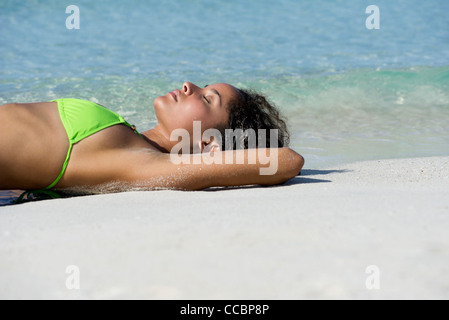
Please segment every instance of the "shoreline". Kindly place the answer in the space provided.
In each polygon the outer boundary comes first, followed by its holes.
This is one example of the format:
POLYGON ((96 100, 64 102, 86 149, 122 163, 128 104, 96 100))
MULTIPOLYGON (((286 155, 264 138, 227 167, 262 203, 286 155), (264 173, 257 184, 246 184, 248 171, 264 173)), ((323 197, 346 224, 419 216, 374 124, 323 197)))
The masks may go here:
POLYGON ((449 277, 446 272, 449 255, 449 156, 366 161, 344 164, 323 169, 308 169, 307 162, 302 174, 280 186, 256 187, 215 188, 202 191, 179 191, 167 190, 128 192, 39 201, 0 207, 0 273, 1 299, 316 299, 449 299, 449 277), (68 266, 79 266, 80 290, 69 290, 66 286, 68 266), (377 267, 379 289, 367 289, 372 265, 377 267))

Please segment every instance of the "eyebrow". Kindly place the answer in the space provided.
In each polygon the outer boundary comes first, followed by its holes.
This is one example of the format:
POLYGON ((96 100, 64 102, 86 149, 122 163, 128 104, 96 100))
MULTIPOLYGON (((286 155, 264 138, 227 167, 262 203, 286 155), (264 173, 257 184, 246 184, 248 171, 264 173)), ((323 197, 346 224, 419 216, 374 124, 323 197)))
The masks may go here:
MULTIPOLYGON (((221 106, 221 96, 219 92, 215 89, 211 88, 213 89, 210 89, 211 91, 217 95, 218 95, 219 99, 219 103, 221 106)), ((208 85, 205 85, 204 88, 208 87, 208 85)))

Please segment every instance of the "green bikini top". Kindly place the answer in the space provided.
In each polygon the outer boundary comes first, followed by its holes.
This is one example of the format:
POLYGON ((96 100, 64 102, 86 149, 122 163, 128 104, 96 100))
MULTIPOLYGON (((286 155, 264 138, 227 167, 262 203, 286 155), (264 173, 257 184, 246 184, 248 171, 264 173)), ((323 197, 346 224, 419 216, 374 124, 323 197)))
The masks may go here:
POLYGON ((140 135, 136 130, 135 126, 130 124, 120 115, 100 105, 90 101, 75 99, 56 99, 58 100, 51 100, 58 103, 58 107, 61 119, 71 143, 76 143, 97 132, 108 127, 118 124, 123 124, 129 127, 140 135))
POLYGON ((100 105, 90 101, 75 99, 57 99, 52 101, 57 103, 59 114, 68 137, 69 142, 69 146, 66 157, 61 170, 57 178, 47 187, 43 189, 26 191, 18 198, 17 203, 22 202, 24 196, 32 194, 36 197, 36 194, 43 195, 46 197, 57 197, 58 194, 49 190, 57 184, 66 170, 73 145, 74 144, 108 127, 119 124, 123 124, 129 127, 142 137, 137 131, 135 126, 128 123, 123 117, 112 111, 100 105))

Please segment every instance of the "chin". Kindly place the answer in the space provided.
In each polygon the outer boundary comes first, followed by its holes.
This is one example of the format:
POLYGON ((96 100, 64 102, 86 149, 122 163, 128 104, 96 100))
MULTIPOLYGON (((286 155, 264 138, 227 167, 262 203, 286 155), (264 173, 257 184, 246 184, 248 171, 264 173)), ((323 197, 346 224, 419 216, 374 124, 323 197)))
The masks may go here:
POLYGON ((159 123, 160 118, 161 114, 162 116, 164 112, 163 105, 160 100, 161 99, 157 98, 153 101, 153 107, 156 118, 158 121, 159 123))
POLYGON ((160 96, 156 98, 155 98, 153 102, 153 106, 155 110, 161 106, 162 101, 161 101, 163 97, 164 96, 160 96))
POLYGON ((165 101, 166 97, 162 96, 160 96, 153 101, 153 106, 156 116, 161 115, 162 115, 171 109, 169 108, 168 107, 167 101, 165 101))

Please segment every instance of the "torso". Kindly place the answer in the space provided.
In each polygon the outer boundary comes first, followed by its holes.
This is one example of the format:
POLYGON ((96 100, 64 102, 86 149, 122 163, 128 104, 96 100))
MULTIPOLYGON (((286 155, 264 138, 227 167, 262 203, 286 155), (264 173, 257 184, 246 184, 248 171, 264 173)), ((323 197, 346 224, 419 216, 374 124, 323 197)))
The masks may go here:
MULTIPOLYGON (((56 102, 44 102, 40 103, 20 104, 11 104, 0 106, 0 189, 33 189, 44 188, 51 184, 59 174, 67 154, 69 144, 66 132, 60 118, 56 102)), ((144 149, 151 152, 160 152, 155 148, 125 125, 115 125, 98 132, 74 144, 65 173, 55 187, 67 187, 87 181, 92 181, 93 174, 104 180, 113 175, 113 168, 107 164, 113 162, 111 158, 118 149, 130 151, 144 149)))

